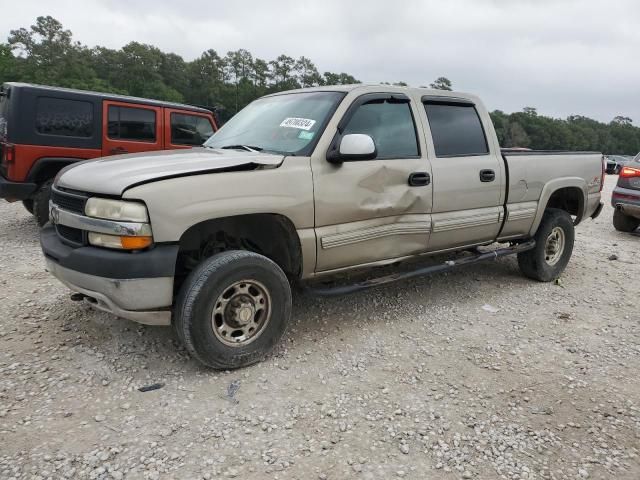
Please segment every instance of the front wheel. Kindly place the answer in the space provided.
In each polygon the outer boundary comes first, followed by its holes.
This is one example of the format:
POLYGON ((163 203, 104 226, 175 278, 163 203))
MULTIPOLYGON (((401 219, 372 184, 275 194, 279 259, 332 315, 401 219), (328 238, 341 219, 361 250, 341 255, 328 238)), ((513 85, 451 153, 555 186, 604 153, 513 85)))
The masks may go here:
POLYGON ((32 199, 26 199, 22 201, 22 203, 25 209, 31 214, 33 214, 34 210, 34 203, 32 199))
POLYGON ((232 369, 247 366, 260 361, 277 343, 285 331, 291 315, 291 292, 289 283, 282 269, 270 259, 256 253, 245 251, 225 251, 217 254, 206 260, 190 273, 182 286, 176 303, 174 325, 180 339, 189 353, 206 366, 219 369, 232 369))
POLYGON ((535 235, 536 245, 534 249, 518 254, 518 262, 520 269, 525 276, 543 282, 547 282, 557 279, 565 269, 571 257, 575 238, 574 225, 571 217, 566 211, 557 209, 547 209, 535 235))

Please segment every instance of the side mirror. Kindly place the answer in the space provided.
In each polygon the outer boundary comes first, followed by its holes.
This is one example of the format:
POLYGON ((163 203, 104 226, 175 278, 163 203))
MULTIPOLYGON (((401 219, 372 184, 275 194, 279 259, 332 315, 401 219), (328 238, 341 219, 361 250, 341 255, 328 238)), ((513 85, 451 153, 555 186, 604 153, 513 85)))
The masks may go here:
POLYGON ((348 134, 341 138, 338 149, 327 156, 327 160, 332 163, 340 163, 344 161, 363 160, 370 160, 376 158, 377 154, 377 150, 374 142, 371 136, 364 134, 348 134))

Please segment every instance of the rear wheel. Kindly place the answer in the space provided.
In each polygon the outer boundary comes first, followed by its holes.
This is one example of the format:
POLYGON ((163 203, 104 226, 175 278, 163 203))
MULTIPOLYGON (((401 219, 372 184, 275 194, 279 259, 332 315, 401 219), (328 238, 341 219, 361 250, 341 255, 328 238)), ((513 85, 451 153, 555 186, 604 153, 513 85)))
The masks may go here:
POLYGON ((622 212, 618 210, 614 210, 613 222, 614 228, 619 231, 628 233, 632 232, 637 229, 640 225, 640 219, 626 215, 622 212))
POLYGON ((34 210, 34 201, 31 199, 25 199, 27 200, 23 200, 22 203, 25 209, 31 214, 33 214, 34 210))
POLYGON ((189 274, 181 288, 176 304, 174 319, 176 331, 188 352, 202 363, 210 367, 221 369, 230 369, 248 366, 261 360, 277 343, 283 335, 291 315, 291 291, 287 278, 279 266, 266 257, 247 251, 225 251, 217 254, 206 260, 189 274))
POLYGON ((536 244, 534 249, 518 254, 518 264, 523 274, 528 277, 540 281, 547 282, 557 279, 566 267, 572 254, 575 235, 573 222, 571 217, 566 211, 557 209, 546 209, 539 227, 534 237, 536 244))
POLYGON ((33 201, 33 214, 39 226, 44 226, 49 220, 49 202, 51 194, 51 187, 54 180, 48 180, 41 185, 34 196, 33 201))

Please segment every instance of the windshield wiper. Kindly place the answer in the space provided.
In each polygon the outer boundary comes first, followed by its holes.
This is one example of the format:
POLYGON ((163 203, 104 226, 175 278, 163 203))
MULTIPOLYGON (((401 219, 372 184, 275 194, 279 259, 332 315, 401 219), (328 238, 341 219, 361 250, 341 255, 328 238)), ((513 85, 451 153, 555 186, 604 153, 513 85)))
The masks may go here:
POLYGON ((218 148, 223 149, 242 149, 253 153, 254 152, 258 152, 263 150, 263 147, 253 146, 242 145, 238 144, 240 145, 228 145, 220 147, 218 148))

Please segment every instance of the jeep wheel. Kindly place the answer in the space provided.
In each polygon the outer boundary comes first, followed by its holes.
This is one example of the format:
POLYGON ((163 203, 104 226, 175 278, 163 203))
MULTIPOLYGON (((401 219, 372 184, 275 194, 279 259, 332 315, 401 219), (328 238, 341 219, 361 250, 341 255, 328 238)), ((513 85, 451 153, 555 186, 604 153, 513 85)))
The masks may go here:
POLYGON ((266 257, 247 251, 228 251, 217 254, 206 260, 190 273, 181 288, 176 304, 174 320, 178 336, 192 356, 207 366, 219 369, 232 369, 247 366, 259 361, 273 348, 283 335, 291 315, 291 291, 287 278, 279 266, 266 257))
POLYGON ((614 210, 613 222, 614 228, 619 231, 629 233, 635 231, 640 225, 640 219, 626 215, 622 212, 618 210, 614 210))
POLYGON ((22 203, 25 209, 31 214, 33 214, 34 210, 34 201, 31 199, 25 199, 27 200, 23 200, 22 203))
POLYGON ((33 198, 33 214, 39 226, 44 226, 49 220, 49 203, 51 192, 51 187, 54 180, 48 180, 40 186, 33 198))
POLYGON ((525 276, 543 282, 547 282, 557 279, 564 270, 571 257, 573 248, 575 235, 573 222, 571 217, 567 212, 557 209, 546 209, 539 227, 534 237, 536 244, 534 249, 518 254, 518 262, 520 269, 525 276))

